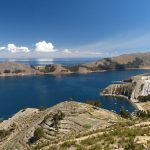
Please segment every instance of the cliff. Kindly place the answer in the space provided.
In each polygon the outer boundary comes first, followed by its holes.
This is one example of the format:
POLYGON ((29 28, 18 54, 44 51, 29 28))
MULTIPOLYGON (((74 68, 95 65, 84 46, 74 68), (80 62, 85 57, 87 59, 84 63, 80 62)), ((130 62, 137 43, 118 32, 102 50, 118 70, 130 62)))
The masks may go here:
POLYGON ((150 74, 144 74, 140 75, 134 76, 128 79, 124 82, 120 84, 114 84, 110 85, 104 89, 102 93, 101 94, 105 96, 112 96, 110 95, 117 96, 122 96, 127 98, 136 105, 139 109, 144 110, 149 110, 150 108, 150 107, 145 107, 147 106, 150 104, 150 99, 145 100, 150 94, 150 74), (142 102, 146 102, 147 105, 145 106, 145 103, 142 102))

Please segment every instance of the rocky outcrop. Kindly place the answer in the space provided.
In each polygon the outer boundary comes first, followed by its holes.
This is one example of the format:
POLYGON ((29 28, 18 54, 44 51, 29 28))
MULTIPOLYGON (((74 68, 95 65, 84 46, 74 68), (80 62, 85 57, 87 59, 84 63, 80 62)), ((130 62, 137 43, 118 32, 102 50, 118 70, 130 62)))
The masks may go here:
POLYGON ((130 98, 132 93, 132 84, 130 83, 123 83, 121 84, 114 84, 110 85, 106 88, 105 88, 101 94, 104 95, 109 95, 120 96, 124 96, 128 98, 130 98))
MULTIPOLYGON (((125 80, 127 82, 124 82, 120 84, 114 84, 110 85, 103 90, 101 94, 107 96, 113 95, 114 96, 122 96, 127 98, 131 100, 134 104, 137 103, 139 103, 135 105, 140 109, 146 109, 147 111, 147 108, 145 108, 143 103, 140 103, 140 101, 139 97, 142 96, 148 96, 150 93, 150 74, 144 74, 140 75, 134 76, 129 79, 125 80)), ((148 103, 150 103, 149 101, 148 103)))

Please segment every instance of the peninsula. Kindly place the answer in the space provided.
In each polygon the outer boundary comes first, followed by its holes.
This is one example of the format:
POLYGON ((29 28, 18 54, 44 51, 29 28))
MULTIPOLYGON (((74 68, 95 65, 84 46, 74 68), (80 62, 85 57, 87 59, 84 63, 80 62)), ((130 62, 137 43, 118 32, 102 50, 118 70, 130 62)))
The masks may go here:
POLYGON ((91 63, 80 64, 74 65, 67 65, 57 64, 42 66, 35 66, 29 65, 19 64, 15 62, 10 62, 0 63, 0 76, 15 76, 34 75, 52 74, 56 75, 57 74, 61 74, 80 73, 85 73, 100 72, 110 70, 114 70, 133 69, 150 69, 150 52, 146 52, 148 53, 138 53, 122 55, 116 57, 108 58, 104 58, 95 62, 91 63))

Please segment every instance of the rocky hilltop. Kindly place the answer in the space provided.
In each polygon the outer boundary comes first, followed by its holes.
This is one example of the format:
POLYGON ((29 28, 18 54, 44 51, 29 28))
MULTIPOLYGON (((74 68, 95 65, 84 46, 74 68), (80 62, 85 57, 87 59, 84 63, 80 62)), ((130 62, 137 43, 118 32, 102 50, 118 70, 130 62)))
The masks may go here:
POLYGON ((67 101, 54 106, 50 108, 44 109, 39 109, 29 108, 21 110, 12 117, 7 120, 4 120, 0 125, 0 150, 16 150, 37 149, 37 150, 41 149, 45 150, 46 149, 50 149, 51 146, 56 145, 59 147, 59 145, 68 140, 73 139, 78 136, 82 136, 82 134, 88 134, 88 132, 93 132, 97 130, 103 129, 111 125, 116 122, 120 122, 120 117, 112 112, 96 107, 86 104, 71 101, 67 103, 67 101))
POLYGON ((101 94, 107 96, 120 96, 124 97, 128 99, 136 105, 138 109, 143 110, 149 110, 150 108, 150 74, 144 74, 140 75, 134 76, 128 79, 123 81, 122 83, 118 84, 112 84, 105 88, 101 94))

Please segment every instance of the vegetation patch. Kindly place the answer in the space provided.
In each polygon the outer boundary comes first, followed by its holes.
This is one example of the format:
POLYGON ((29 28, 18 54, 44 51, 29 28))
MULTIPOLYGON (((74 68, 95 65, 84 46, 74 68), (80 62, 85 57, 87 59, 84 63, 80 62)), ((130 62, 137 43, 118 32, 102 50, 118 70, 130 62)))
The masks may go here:
POLYGON ((82 126, 86 129, 90 129, 92 126, 89 124, 85 124, 82 126))
POLYGON ((121 107, 120 112, 121 117, 126 118, 126 119, 131 118, 131 114, 123 108, 122 109, 121 107))
POLYGON ((93 100, 89 100, 85 102, 88 104, 96 107, 100 107, 101 105, 102 104, 98 101, 93 100))
POLYGON ((145 102, 150 101, 150 94, 146 96, 139 96, 138 99, 140 102, 145 102))
POLYGON ((44 136, 44 132, 42 128, 40 127, 36 129, 35 128, 34 135, 29 141, 29 143, 34 143, 35 142, 44 136))
POLYGON ((10 134, 10 131, 6 130, 0 130, 0 139, 2 139, 6 137, 6 136, 10 134))

